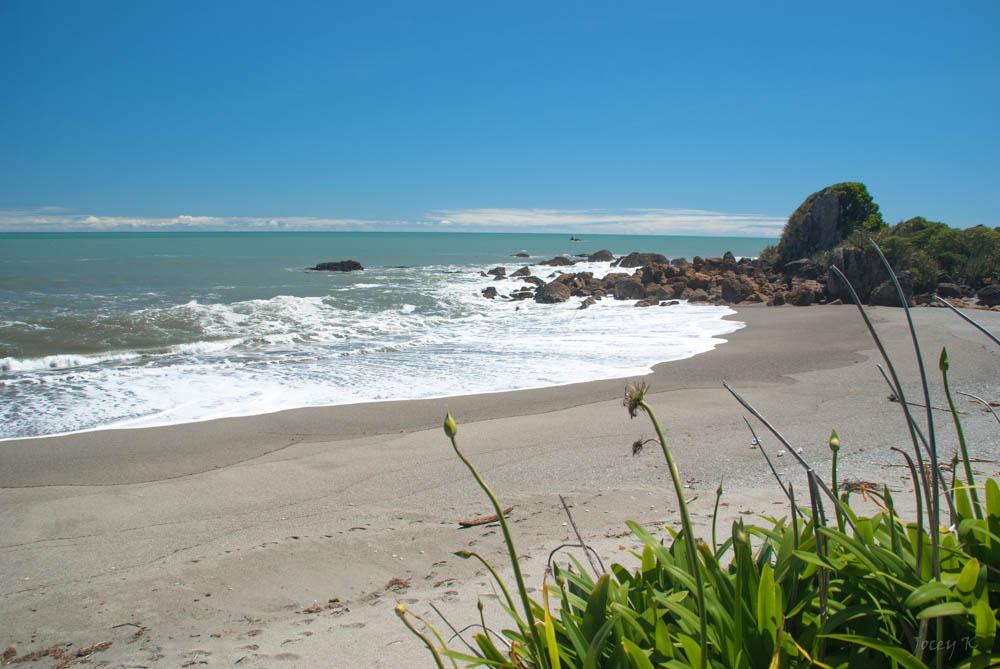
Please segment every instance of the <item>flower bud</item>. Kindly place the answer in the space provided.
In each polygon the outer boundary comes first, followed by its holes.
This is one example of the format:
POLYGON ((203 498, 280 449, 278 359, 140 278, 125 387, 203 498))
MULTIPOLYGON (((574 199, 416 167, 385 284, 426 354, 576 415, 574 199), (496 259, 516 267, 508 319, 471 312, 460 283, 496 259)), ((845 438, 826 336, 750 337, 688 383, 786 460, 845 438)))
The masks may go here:
POLYGON ((839 451, 840 446, 840 442, 839 437, 836 430, 832 430, 829 440, 829 447, 831 451, 835 452, 839 451))
POLYGON ((450 413, 447 413, 443 424, 443 428, 446 436, 450 438, 454 438, 457 432, 457 426, 456 422, 450 413))

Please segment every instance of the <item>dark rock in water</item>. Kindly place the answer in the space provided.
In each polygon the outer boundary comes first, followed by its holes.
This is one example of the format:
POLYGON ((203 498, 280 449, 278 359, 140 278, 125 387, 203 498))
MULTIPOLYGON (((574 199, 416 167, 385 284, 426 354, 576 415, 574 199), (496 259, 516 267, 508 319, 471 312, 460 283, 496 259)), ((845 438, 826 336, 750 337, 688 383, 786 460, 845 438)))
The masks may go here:
POLYGON ((517 278, 530 276, 531 272, 528 266, 524 266, 514 272, 509 276, 512 278, 517 278))
POLYGON ((568 301, 571 295, 571 290, 569 286, 557 280, 555 280, 540 287, 535 293, 534 298, 536 302, 548 304, 568 301))
POLYGON ((310 269, 316 271, 327 271, 346 272, 364 270, 363 266, 358 262, 354 260, 343 260, 345 261, 328 262, 320 263, 315 266, 307 269, 310 269))
POLYGON ((614 260, 614 255, 608 250, 604 249, 596 252, 586 257, 589 262, 606 262, 614 260))
POLYGON ((653 253, 643 253, 633 252, 613 263, 613 266, 625 268, 630 268, 639 267, 652 264, 667 264, 668 260, 664 255, 653 253))
POLYGON ((523 281, 527 282, 539 287, 544 286, 545 284, 544 280, 534 276, 527 276, 525 277, 521 277, 523 281))
POLYGON ((481 292, 484 297, 488 299, 493 299, 497 297, 497 289, 491 286, 490 287, 484 288, 481 292))
POLYGON ((581 258, 588 258, 588 254, 584 253, 579 253, 581 254, 575 254, 574 257, 581 258))
POLYGON ((641 281, 633 279, 624 279, 615 282, 614 287, 614 298, 617 300, 642 299, 646 297, 646 293, 641 281))
POLYGON ((1000 305, 1000 284, 991 284, 980 289, 976 294, 978 300, 981 305, 990 306, 995 306, 1000 305))
POLYGON ((506 276, 506 270, 503 266, 499 266, 485 272, 489 275, 501 278, 506 276))
POLYGON ((511 293, 510 297, 515 300, 521 300, 528 299, 533 297, 534 293, 531 289, 527 288, 523 288, 511 293))
POLYGON ((936 292, 940 297, 947 298, 961 298, 965 292, 961 287, 954 283, 946 282, 942 282, 937 285, 936 292))
POLYGON ((529 256, 531 255, 525 252, 518 252, 513 254, 512 253, 512 257, 523 258, 531 257, 529 256))
POLYGON ((661 301, 659 306, 663 307, 667 307, 677 305, 681 303, 677 300, 673 299, 666 301, 661 301))
POLYGON ((540 262, 539 265, 554 266, 570 266, 576 263, 572 260, 564 256, 557 256, 552 259, 540 262))
POLYGON ((593 296, 589 296, 584 300, 581 303, 579 307, 580 310, 585 309, 595 304, 597 300, 593 296))
POLYGON ((648 307, 655 306, 658 302, 654 300, 643 299, 638 301, 634 305, 634 307, 648 307))

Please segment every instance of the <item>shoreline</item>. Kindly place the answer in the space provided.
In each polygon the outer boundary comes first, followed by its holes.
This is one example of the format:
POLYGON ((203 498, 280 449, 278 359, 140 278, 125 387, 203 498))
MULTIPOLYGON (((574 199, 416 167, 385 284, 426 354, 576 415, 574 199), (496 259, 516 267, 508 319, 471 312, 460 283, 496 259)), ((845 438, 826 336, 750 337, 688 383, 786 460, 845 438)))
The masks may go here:
MULTIPOLYGON (((89 433, 0 447, 0 617, 11 622, 0 641, 22 653, 70 641, 77 647, 112 641, 95 659, 114 667, 240 662, 240 666, 430 666, 429 658, 391 612, 397 598, 423 614, 431 601, 455 622, 471 622, 480 596, 495 613, 486 576, 452 552, 472 546, 503 567, 505 548, 493 526, 459 529, 458 520, 486 514, 488 504, 448 447, 439 423, 446 407, 440 399, 305 409, 186 425, 89 433)), ((874 366, 876 353, 853 305, 815 309, 739 307, 734 317, 748 324, 707 354, 659 365, 644 380, 690 492, 696 524, 708 522, 717 484, 724 478, 723 521, 762 513, 784 515, 780 493, 750 439, 737 404, 720 386, 726 378, 785 434, 821 472, 828 469, 827 435, 832 426, 841 434, 841 477, 888 483, 900 509, 912 500, 906 480, 887 448, 909 444, 902 420, 874 366)), ((629 562, 626 519, 652 525, 677 522, 667 471, 653 448, 633 457, 630 443, 651 433, 648 421, 629 419, 620 403, 625 380, 616 379, 543 389, 460 397, 446 403, 458 421, 458 440, 505 504, 515 507, 510 521, 530 586, 539 587, 547 554, 571 533, 557 495, 566 495, 583 534, 607 561, 629 562)), ((935 364, 941 344, 949 346, 954 387, 996 398, 1000 355, 981 334, 945 310, 925 309, 913 313, 928 364, 935 364)), ((910 388, 917 386, 902 309, 876 308, 869 312, 910 388)), ((993 417, 963 404, 969 442, 987 474, 996 474, 1000 445, 993 417)), ((780 473, 799 485, 799 469, 788 457, 774 461, 780 473)), ((1000 332, 1000 314, 978 312, 980 322, 1000 332)), ((941 427, 941 449, 952 449, 955 436, 941 427)), ((775 441, 761 432, 762 444, 773 452, 775 441)))
MULTIPOLYGON (((117 423, 71 431, 48 434, 0 438, 0 448, 7 442, 24 442, 71 437, 94 432, 103 433, 107 432, 163 429, 217 421, 246 419, 304 410, 327 410, 339 407, 352 407, 360 405, 374 405, 404 402, 430 402, 462 397, 486 397, 528 391, 534 391, 563 388, 571 386, 641 377, 653 374, 658 366, 696 357, 710 353, 728 342, 728 338, 747 327, 745 322, 736 320, 738 327, 730 333, 711 336, 710 341, 714 344, 711 349, 675 359, 646 363, 648 371, 637 375, 622 375, 596 379, 569 381, 560 383, 500 390, 484 393, 457 393, 414 398, 388 399, 367 399, 334 404, 317 404, 269 410, 253 413, 209 417, 173 423, 133 426, 127 423, 146 420, 149 416, 130 419, 117 423)), ((731 322, 738 315, 733 306, 719 305, 733 312, 721 315, 720 320, 731 322)))

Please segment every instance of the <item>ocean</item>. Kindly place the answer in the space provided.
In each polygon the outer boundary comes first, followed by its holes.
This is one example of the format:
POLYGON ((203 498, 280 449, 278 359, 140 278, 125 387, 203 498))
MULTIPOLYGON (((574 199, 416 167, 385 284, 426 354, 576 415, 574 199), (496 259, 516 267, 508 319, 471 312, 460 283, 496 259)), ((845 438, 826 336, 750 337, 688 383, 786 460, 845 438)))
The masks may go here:
MULTIPOLYGON (((480 272, 501 264, 510 271, 556 255, 589 253, 606 248, 619 255, 636 250, 680 257, 721 255, 754 256, 772 239, 751 238, 594 235, 574 243, 564 234, 289 232, 220 233, 194 232, 136 233, 0 234, 0 438, 18 438, 105 428, 153 426, 267 412, 298 407, 434 397, 538 387, 645 374, 655 363, 689 357, 710 350, 742 324, 722 317, 734 313, 727 307, 683 304, 668 308, 635 309, 631 301, 602 300, 587 310, 578 310, 579 297, 559 305, 484 299, 480 290, 493 285, 502 295, 525 283, 480 276, 480 272), (366 270, 352 273, 311 272, 304 269, 321 261, 360 260, 366 270), (512 258, 514 252, 529 252, 530 258, 512 258)), ((607 274, 611 264, 583 262, 572 270, 607 274)), ((557 269, 537 266, 533 274, 545 279, 557 269)))

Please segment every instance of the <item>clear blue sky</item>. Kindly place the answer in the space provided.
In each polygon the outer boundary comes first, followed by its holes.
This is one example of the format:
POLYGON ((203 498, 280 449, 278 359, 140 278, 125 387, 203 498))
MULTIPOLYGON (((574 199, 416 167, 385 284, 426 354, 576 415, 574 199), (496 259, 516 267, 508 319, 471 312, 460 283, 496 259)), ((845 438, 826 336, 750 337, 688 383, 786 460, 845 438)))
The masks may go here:
POLYGON ((602 216, 612 228, 616 216, 668 220, 672 209, 751 214, 770 225, 786 217, 808 193, 832 182, 866 181, 890 222, 918 214, 958 225, 1000 225, 1000 2, 489 3, 485 2, 103 2, 0 0, 0 217, 19 222, 97 221, 198 220, 407 221, 415 225, 450 219, 487 229, 531 226, 532 209, 545 222, 602 216))

